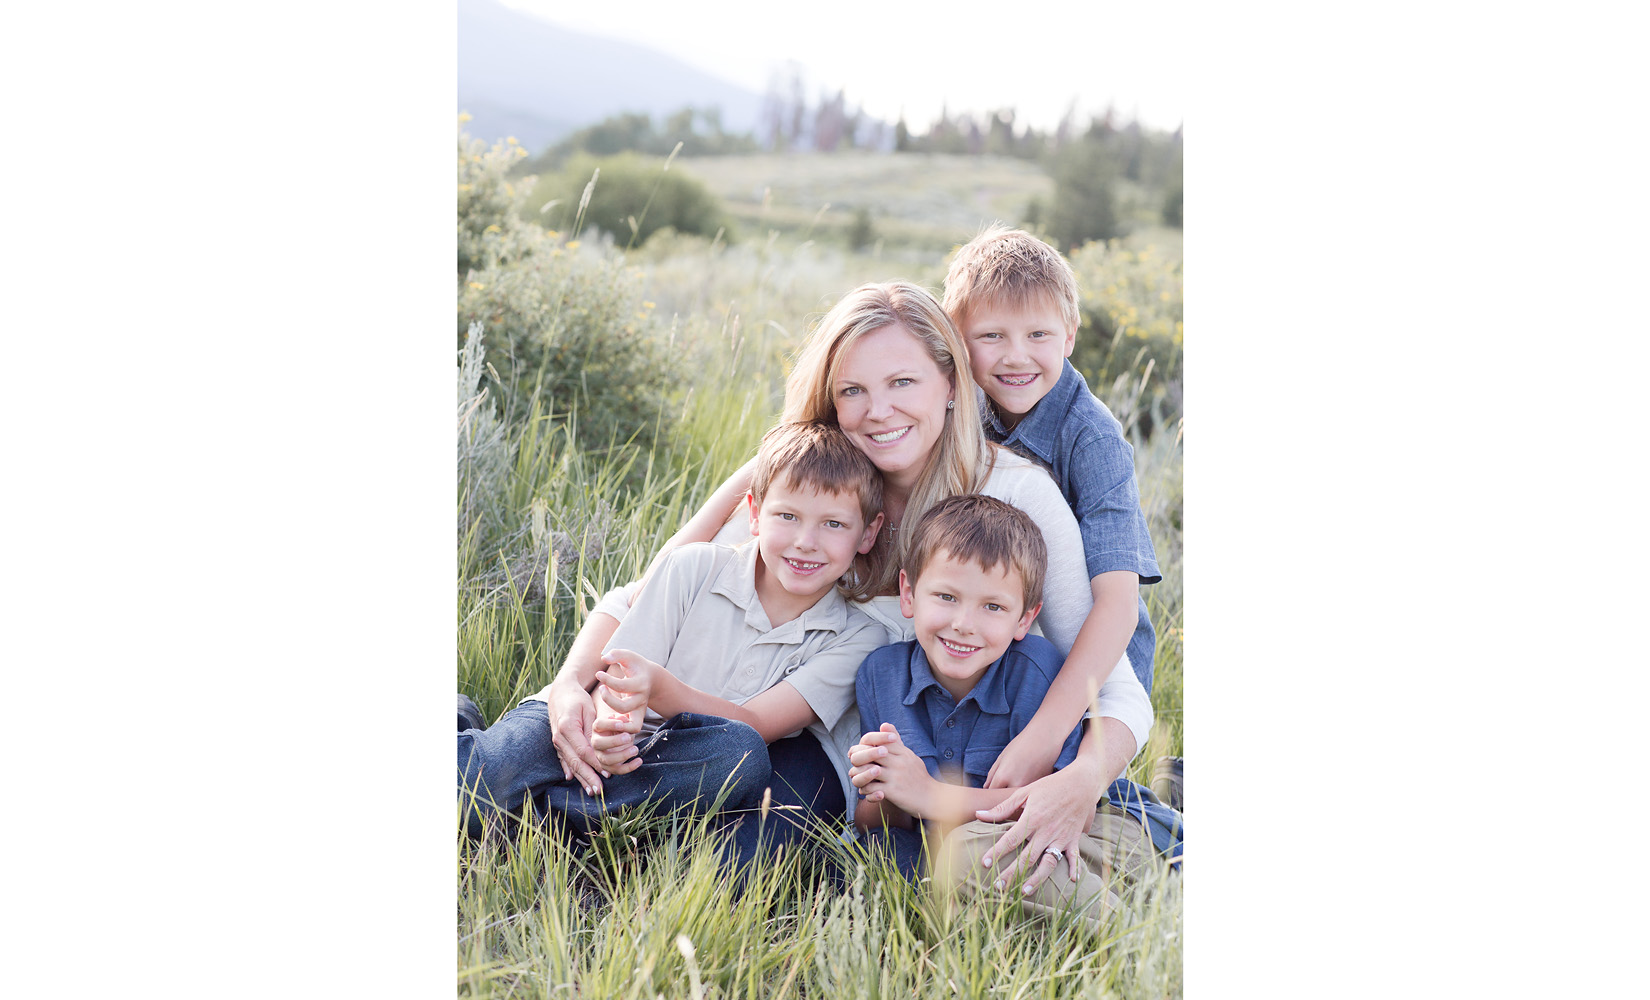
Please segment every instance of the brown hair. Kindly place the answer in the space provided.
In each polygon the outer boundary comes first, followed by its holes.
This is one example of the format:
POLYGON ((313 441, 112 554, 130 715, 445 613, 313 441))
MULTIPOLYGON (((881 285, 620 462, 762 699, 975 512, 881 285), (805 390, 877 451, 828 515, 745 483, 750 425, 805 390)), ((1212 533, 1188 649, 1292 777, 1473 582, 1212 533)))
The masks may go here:
MULTIPOLYGON (((991 451, 985 443, 968 356, 955 326, 931 293, 909 282, 863 284, 838 302, 820 322, 804 344, 787 379, 783 420, 837 421, 833 387, 843 356, 859 338, 889 326, 898 326, 917 339, 954 389, 955 407, 945 412, 942 429, 919 479, 906 501, 902 521, 913 524, 933 503, 947 496, 977 491, 989 474, 991 451)), ((900 531, 890 559, 880 543, 872 552, 874 579, 867 581, 871 594, 892 590, 909 543, 910 531, 900 531)))
POLYGON ((1073 332, 1080 323, 1076 276, 1068 262, 1055 248, 1022 229, 1011 230, 999 223, 987 228, 955 253, 945 279, 944 307, 959 328, 966 325, 972 311, 988 303, 1001 302, 1020 308, 1042 301, 1056 307, 1073 332))
MULTIPOLYGON (((877 467, 834 425, 819 420, 781 423, 764 434, 753 469, 750 494, 759 507, 777 476, 793 489, 810 488, 823 493, 852 494, 858 498, 865 529, 883 507, 883 478, 877 467)), ((845 597, 863 601, 875 592, 867 588, 872 562, 865 556, 856 556, 853 573, 841 584, 845 597)))
POLYGON ((933 554, 945 550, 953 559, 974 561, 987 571, 1002 567, 1020 572, 1025 602, 1022 613, 1041 602, 1047 551, 1042 532, 1025 512, 997 498, 978 494, 953 496, 935 503, 918 522, 904 566, 908 582, 914 586, 933 554))

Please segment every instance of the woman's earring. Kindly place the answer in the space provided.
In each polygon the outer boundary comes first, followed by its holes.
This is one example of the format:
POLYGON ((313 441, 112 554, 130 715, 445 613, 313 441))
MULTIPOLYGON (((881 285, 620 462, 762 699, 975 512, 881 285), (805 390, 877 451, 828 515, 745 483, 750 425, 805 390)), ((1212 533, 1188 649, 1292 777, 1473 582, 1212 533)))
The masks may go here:
POLYGON ((953 410, 955 405, 954 399, 952 399, 947 401, 947 410, 953 410))

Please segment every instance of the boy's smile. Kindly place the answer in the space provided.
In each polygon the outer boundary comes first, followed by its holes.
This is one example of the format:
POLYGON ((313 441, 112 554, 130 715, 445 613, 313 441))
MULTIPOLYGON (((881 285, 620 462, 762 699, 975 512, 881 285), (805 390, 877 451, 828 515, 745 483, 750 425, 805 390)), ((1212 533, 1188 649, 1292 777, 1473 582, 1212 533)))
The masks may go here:
POLYGON ((871 525, 865 525, 858 495, 854 492, 822 492, 809 487, 798 487, 781 474, 773 478, 760 505, 751 500, 751 532, 757 541, 759 561, 756 570, 756 590, 772 621, 787 611, 799 613, 812 605, 848 571, 856 554, 869 552, 883 519, 879 513, 871 525))
POLYGON ((1075 344, 1075 329, 1069 328, 1059 309, 1049 302, 1035 300, 1021 307, 1008 304, 984 304, 971 311, 963 333, 970 357, 970 368, 977 382, 993 402, 1005 425, 1012 427, 1046 395, 1058 381, 1063 370, 1063 360, 1071 355, 1075 344))
POLYGON ((973 560, 955 560, 946 549, 933 553, 915 583, 902 571, 900 577, 901 612, 912 619, 917 641, 924 651, 936 680, 958 701, 967 694, 993 663, 1001 657, 1012 641, 1024 638, 1040 606, 1023 610, 1024 582, 1018 569, 999 565, 989 571, 973 560))

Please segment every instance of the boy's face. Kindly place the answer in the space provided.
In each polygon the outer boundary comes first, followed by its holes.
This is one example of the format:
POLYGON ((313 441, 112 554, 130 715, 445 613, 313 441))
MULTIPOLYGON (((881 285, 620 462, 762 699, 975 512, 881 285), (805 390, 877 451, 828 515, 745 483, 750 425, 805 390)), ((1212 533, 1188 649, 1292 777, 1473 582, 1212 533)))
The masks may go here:
POLYGON ((973 560, 956 560, 944 549, 933 554, 917 580, 911 581, 902 569, 900 576, 900 598, 902 613, 913 620, 917 640, 923 649, 936 679, 957 699, 971 689, 990 665, 1002 656, 1012 640, 1024 638, 1041 605, 1023 609, 1023 578, 1017 569, 1001 566, 988 570, 973 560))
POLYGON ((1075 344, 1075 332, 1054 303, 1044 296, 1018 307, 1007 302, 983 303, 971 312, 962 331, 969 353, 972 374, 995 405, 1006 426, 1012 427, 1054 387, 1063 370, 1063 360, 1071 355, 1075 344))
POLYGON ((751 513, 751 534, 756 538, 762 567, 770 579, 794 597, 821 596, 849 570, 855 555, 869 552, 884 519, 879 512, 870 524, 865 523, 857 494, 850 492, 821 492, 810 487, 796 487, 781 474, 774 477, 760 505, 747 497, 751 513))

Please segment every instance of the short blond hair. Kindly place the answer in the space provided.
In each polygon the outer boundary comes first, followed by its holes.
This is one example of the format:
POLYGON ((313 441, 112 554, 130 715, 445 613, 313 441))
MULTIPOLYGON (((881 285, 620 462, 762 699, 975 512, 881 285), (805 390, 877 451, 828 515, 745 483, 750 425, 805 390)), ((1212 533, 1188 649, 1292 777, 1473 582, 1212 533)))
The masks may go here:
POLYGON ((1075 273, 1060 251, 1024 230, 1010 229, 997 222, 957 250, 946 275, 943 307, 960 329, 966 325, 971 314, 986 304, 1001 302, 1018 309, 1044 302, 1055 307, 1074 333, 1080 322, 1079 301, 1075 273))
MULTIPOLYGON (((848 294, 831 309, 806 340, 787 379, 783 420, 838 423, 833 388, 844 355, 861 337, 896 324, 918 340, 954 390, 955 407, 945 412, 942 428, 915 487, 907 499, 902 519, 911 524, 935 502, 947 496, 977 491, 990 473, 992 454, 985 441, 966 349, 953 323, 931 293, 909 282, 866 283, 848 294)), ((880 544, 871 552, 871 594, 893 591, 902 555, 908 548, 909 531, 897 533, 892 559, 880 544)))
POLYGON ((907 580, 913 587, 930 560, 939 552, 946 552, 954 560, 975 562, 988 572, 1000 567, 1016 571, 1021 575, 1024 603, 1021 613, 1041 603, 1047 552, 1042 532, 1025 512, 995 497, 975 494, 950 497, 933 505, 919 520, 904 565, 907 580))
MULTIPOLYGON (((872 461, 836 426, 822 421, 784 422, 767 431, 763 438, 753 467, 750 494, 758 508, 776 479, 795 489, 812 489, 818 492, 856 496, 863 519, 862 530, 882 511, 884 480, 872 461)), ((853 569, 839 585, 845 597, 861 602, 874 595, 870 578, 875 567, 867 556, 856 555, 853 569)))

